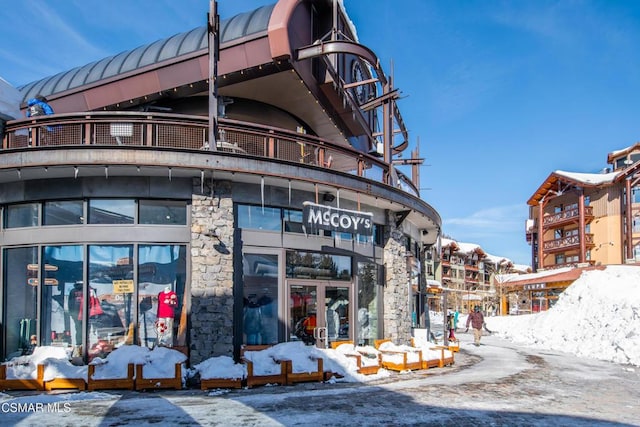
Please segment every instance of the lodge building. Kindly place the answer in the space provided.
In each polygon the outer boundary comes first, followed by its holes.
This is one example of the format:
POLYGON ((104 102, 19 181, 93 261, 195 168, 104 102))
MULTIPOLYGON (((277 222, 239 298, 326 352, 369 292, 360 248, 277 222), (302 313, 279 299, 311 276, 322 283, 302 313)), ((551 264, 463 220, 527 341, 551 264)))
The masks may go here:
POLYGON ((526 238, 532 249, 532 264, 534 271, 543 269, 567 267, 633 263, 640 259, 640 167, 640 143, 609 153, 606 159, 609 166, 600 173, 590 173, 555 171, 550 174, 528 200, 529 216, 526 225, 526 238))
POLYGON ((332 1, 280 0, 275 4, 217 21, 213 1, 211 19, 201 27, 19 87, 23 103, 37 95, 45 95, 56 114, 7 121, 0 154, 0 207, 2 216, 0 248, 0 356, 3 360, 25 351, 33 337, 38 345, 66 346, 85 361, 105 356, 120 345, 168 345, 185 352, 193 364, 215 355, 238 355, 243 344, 270 344, 300 339, 322 347, 343 339, 365 344, 382 337, 408 343, 414 310, 411 284, 424 283, 423 257, 439 238, 441 223, 438 213, 420 197, 418 172, 421 161, 417 149, 397 159, 408 148, 409 136, 396 101, 399 94, 374 52, 361 43, 341 2, 332 1), (312 316, 315 323, 310 333, 300 326, 312 316))

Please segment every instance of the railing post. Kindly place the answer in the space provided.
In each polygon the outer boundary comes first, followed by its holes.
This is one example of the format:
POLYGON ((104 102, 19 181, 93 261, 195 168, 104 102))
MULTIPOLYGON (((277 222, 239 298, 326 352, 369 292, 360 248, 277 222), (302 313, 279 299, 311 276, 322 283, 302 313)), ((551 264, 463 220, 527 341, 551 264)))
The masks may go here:
MULTIPOLYGON (((85 123, 84 128, 84 144, 87 145, 91 145, 93 141, 93 134, 92 130, 94 129, 95 125, 88 121, 89 122, 85 123)), ((91 118, 88 115, 86 118, 88 120, 91 118)))
POLYGON ((30 146, 34 147, 39 145, 37 140, 38 136, 38 127, 34 126, 30 128, 29 129, 29 146, 30 146))
POLYGON ((273 158, 275 158, 276 154, 275 143, 275 139, 273 136, 273 131, 269 131, 270 135, 267 140, 267 152, 268 157, 273 158))
MULTIPOLYGON (((145 127, 144 145, 149 146, 153 146, 153 137, 154 137, 153 133, 154 125, 151 123, 147 123, 145 127)), ((150 121, 153 117, 149 116, 148 118, 150 121)), ((157 124, 156 127, 157 129, 157 124)))

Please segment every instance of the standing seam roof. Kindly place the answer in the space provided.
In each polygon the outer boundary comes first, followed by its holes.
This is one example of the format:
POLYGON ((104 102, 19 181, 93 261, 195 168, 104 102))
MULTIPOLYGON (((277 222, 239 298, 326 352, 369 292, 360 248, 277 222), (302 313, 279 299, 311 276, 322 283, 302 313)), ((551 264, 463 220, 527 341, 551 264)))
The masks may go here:
MULTIPOLYGON (((83 66, 32 82, 19 88, 24 101, 38 95, 48 96, 125 73, 160 62, 192 53, 208 47, 208 35, 206 26, 202 26, 180 34, 102 59, 83 66)), ((275 4, 271 4, 221 21, 220 26, 220 44, 251 35, 267 31, 269 20, 275 4)))

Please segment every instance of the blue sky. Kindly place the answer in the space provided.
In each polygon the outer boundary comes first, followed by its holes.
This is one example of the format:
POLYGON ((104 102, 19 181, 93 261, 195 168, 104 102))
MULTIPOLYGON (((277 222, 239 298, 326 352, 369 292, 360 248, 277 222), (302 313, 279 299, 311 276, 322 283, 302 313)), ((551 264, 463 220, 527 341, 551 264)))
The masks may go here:
MULTIPOLYGON (((411 149, 420 139, 420 155, 426 159, 421 171, 422 197, 441 214, 444 233, 459 241, 477 243, 490 254, 507 257, 520 264, 529 264, 530 248, 525 241, 524 224, 528 214, 527 200, 553 170, 596 173, 606 166, 607 153, 635 144, 640 134, 640 48, 640 3, 634 1, 454 0, 344 0, 347 11, 356 26, 360 40, 377 54, 388 74, 393 70, 395 86, 403 93, 399 105, 411 136, 411 149)), ((0 77, 17 86, 203 25, 209 6, 209 0, 100 0, 0 1, 0 77)), ((223 19, 276 0, 220 0, 217 7, 223 19)))

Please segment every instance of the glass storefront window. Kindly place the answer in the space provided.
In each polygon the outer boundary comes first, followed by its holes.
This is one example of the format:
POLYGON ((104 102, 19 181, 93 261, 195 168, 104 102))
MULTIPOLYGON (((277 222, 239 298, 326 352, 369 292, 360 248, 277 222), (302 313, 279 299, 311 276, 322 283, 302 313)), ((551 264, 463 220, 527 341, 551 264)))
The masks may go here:
POLYGON ((265 207, 248 205, 237 205, 237 209, 238 227, 241 228, 270 231, 281 231, 282 227, 281 218, 281 210, 278 208, 265 207))
POLYGON ((243 343, 252 345, 259 344, 274 344, 279 342, 278 319, 278 255, 244 254, 243 261, 243 343))
POLYGON ((5 352, 7 359, 30 353, 36 344, 37 334, 37 321, 38 263, 37 249, 33 247, 6 249, 4 253, 3 281, 5 285, 4 296, 5 306, 3 324, 5 332, 5 352))
POLYGON ((345 256, 299 251, 287 251, 286 272, 288 278, 330 279, 335 280, 352 280, 351 257, 345 256))
POLYGON ((186 208, 187 204, 185 201, 155 200, 139 200, 139 224, 167 224, 186 225, 187 221, 187 212, 186 208))
POLYGON ((88 315, 88 355, 90 360, 96 357, 104 357, 120 345, 133 343, 133 304, 132 300, 133 278, 133 245, 89 245, 88 270, 89 285, 86 290, 88 303, 87 311, 88 315))
POLYGON ((303 212, 298 210, 284 209, 283 213, 284 215, 284 231, 287 232, 304 233, 303 222, 303 212))
POLYGON ((57 201, 45 202, 43 205, 43 225, 58 225, 81 224, 83 223, 83 200, 73 200, 71 201, 57 201))
POLYGON ((39 203, 26 203, 22 204, 10 205, 6 207, 5 212, 6 217, 5 220, 5 228, 34 227, 39 225, 39 203))
POLYGON ((376 263, 358 263, 357 267, 358 271, 358 290, 357 323, 357 336, 359 345, 373 345, 375 339, 378 339, 378 320, 379 316, 378 309, 378 289, 379 291, 378 269, 376 263))
POLYGON ((41 345, 69 347, 73 347, 75 356, 81 356, 82 336, 82 320, 84 312, 84 289, 82 279, 84 259, 83 247, 79 245, 70 245, 66 246, 48 246, 43 248, 44 278, 44 286, 42 286, 42 307, 41 318, 42 330, 41 345))
POLYGON ((137 340, 139 345, 151 348, 158 345, 171 347, 186 345, 186 324, 180 324, 186 321, 185 303, 186 261, 186 245, 140 245, 138 249, 138 329, 137 340))
POLYGON ((91 199, 89 202, 89 224, 133 224, 135 219, 136 204, 134 199, 91 199))

